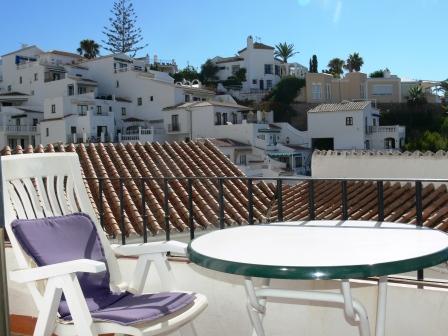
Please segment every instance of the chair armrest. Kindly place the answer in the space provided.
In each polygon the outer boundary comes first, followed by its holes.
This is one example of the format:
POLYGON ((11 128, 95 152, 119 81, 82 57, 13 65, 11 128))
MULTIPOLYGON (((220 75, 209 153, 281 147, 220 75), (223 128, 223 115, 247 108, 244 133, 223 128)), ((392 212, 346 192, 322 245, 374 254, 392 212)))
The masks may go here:
POLYGON ((181 242, 175 241, 164 241, 162 242, 157 242, 137 244, 117 245, 118 244, 110 245, 112 249, 117 256, 138 256, 148 254, 152 254, 172 252, 178 254, 186 255, 187 244, 181 242))
POLYGON ((76 260, 38 267, 27 269, 12 271, 10 273, 11 280, 19 283, 23 283, 41 280, 77 272, 98 273, 106 270, 106 266, 104 262, 87 259, 79 259, 76 260))

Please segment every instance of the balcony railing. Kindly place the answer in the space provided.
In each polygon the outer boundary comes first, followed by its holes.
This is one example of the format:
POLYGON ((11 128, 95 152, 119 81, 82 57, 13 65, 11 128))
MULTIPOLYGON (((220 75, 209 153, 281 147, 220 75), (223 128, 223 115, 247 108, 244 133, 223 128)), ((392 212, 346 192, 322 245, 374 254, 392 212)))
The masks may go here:
POLYGON ((38 129, 37 126, 25 125, 0 125, 0 129, 4 132, 9 133, 37 133, 38 129))
MULTIPOLYGON (((104 228, 105 213, 103 204, 105 183, 113 182, 118 188, 120 215, 118 222, 122 237, 114 237, 120 239, 122 244, 126 244, 125 216, 124 203, 124 189, 127 182, 132 181, 140 188, 141 202, 139 211, 143 219, 142 242, 148 242, 148 217, 146 210, 148 206, 146 198, 145 191, 150 182, 156 181, 163 189, 163 202, 164 222, 160 226, 165 230, 165 240, 171 240, 170 211, 170 203, 171 183, 176 180, 186 186, 188 197, 187 211, 188 215, 189 238, 194 239, 196 234, 194 221, 193 194, 194 183, 207 180, 215 185, 218 191, 216 196, 219 207, 217 229, 225 229, 225 205, 226 199, 225 194, 226 182, 239 180, 244 181, 247 187, 247 222, 249 226, 255 224, 254 215, 254 197, 253 190, 254 182, 270 181, 275 183, 274 203, 277 207, 276 221, 280 222, 284 221, 283 185, 301 182, 307 184, 308 194, 307 208, 308 212, 308 220, 316 220, 321 207, 317 207, 315 194, 316 184, 324 181, 338 183, 340 187, 339 191, 341 198, 340 204, 341 220, 350 220, 348 189, 348 182, 374 182, 376 186, 377 211, 378 215, 377 222, 385 221, 385 210, 389 204, 385 204, 385 197, 384 184, 390 182, 411 183, 415 185, 414 207, 415 215, 415 225, 423 227, 423 183, 441 183, 448 184, 448 179, 383 179, 379 180, 370 178, 359 179, 339 178, 281 177, 264 178, 256 177, 147 177, 137 176, 126 178, 115 178, 105 177, 85 178, 87 182, 97 181, 98 185, 98 197, 97 201, 100 224, 104 228)), ((424 281, 424 270, 418 270, 416 281, 424 281)))

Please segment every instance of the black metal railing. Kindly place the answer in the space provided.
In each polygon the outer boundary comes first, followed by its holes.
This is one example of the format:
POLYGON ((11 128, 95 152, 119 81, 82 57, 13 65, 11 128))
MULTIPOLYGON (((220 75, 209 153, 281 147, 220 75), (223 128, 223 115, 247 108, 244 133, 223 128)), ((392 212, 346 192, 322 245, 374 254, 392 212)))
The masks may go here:
MULTIPOLYGON (((104 180, 119 183, 118 193, 120 205, 119 227, 121 232, 121 243, 126 245, 124 197, 124 191, 125 183, 131 180, 139 185, 141 196, 141 213, 143 222, 142 242, 148 242, 148 220, 146 210, 147 205, 145 191, 150 180, 157 181, 163 192, 163 203, 164 221, 162 226, 165 232, 165 240, 171 240, 170 213, 170 183, 175 180, 182 182, 187 191, 188 197, 187 207, 188 215, 189 238, 194 240, 195 236, 193 193, 194 182, 199 180, 203 181, 207 180, 213 182, 217 189, 218 215, 217 228, 225 229, 225 207, 226 199, 224 191, 225 182, 231 180, 245 181, 247 188, 247 223, 250 225, 254 224, 254 182, 258 181, 275 182, 275 191, 273 201, 277 206, 277 212, 276 221, 284 221, 283 187, 285 183, 304 182, 308 185, 308 220, 316 220, 316 203, 315 192, 316 182, 323 181, 335 182, 340 184, 341 203, 340 208, 343 220, 350 219, 350 210, 348 186, 348 182, 369 182, 376 183, 378 221, 385 221, 384 183, 391 182, 400 182, 405 183, 412 182, 415 186, 415 221, 417 226, 423 226, 423 216, 422 187, 423 183, 448 183, 448 179, 399 179, 393 178, 389 179, 351 178, 322 178, 300 177, 277 177, 273 178, 255 177, 140 177, 122 177, 118 178, 106 177, 85 178, 89 183, 93 180, 97 181, 99 194, 98 209, 101 226, 104 227, 104 209, 103 205, 104 191, 104 180)), ((424 276, 423 270, 418 270, 416 279, 423 280, 424 276)))

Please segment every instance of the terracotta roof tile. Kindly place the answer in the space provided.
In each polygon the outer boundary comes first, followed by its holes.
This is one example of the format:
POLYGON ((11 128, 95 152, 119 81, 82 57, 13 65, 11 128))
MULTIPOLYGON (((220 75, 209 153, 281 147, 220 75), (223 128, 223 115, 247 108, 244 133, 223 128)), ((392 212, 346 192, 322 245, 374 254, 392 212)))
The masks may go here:
MULTIPOLYGON (((53 152, 76 152, 79 156, 83 175, 87 178, 84 182, 95 210, 102 208, 104 229, 111 235, 121 235, 121 222, 126 235, 142 235, 144 219, 146 219, 148 233, 154 235, 162 233, 165 227, 164 206, 164 186, 162 180, 148 179, 143 182, 137 177, 188 177, 192 176, 213 177, 223 176, 236 177, 245 175, 209 140, 187 142, 134 144, 89 144, 46 146, 29 147, 22 149, 19 145, 13 150, 8 147, 3 148, 1 155, 53 152), (102 185, 103 194, 102 203, 100 208, 100 187, 97 178, 104 178, 102 185), (120 196, 122 192, 123 199, 123 218, 121 214, 120 196), (121 185, 119 181, 108 178, 125 177, 121 185), (144 210, 142 211, 142 189, 144 193, 144 210)), ((200 229, 219 225, 218 183, 216 179, 199 179, 192 182, 194 226, 200 229)), ((416 223, 415 200, 415 186, 411 183, 404 184, 385 182, 384 187, 384 212, 386 220, 405 223, 416 223)), ((348 210, 349 218, 356 220, 378 220, 378 211, 376 182, 347 182, 348 210)), ((422 189, 422 200, 424 225, 448 231, 448 193, 446 185, 436 186, 429 184, 422 189)), ((247 181, 236 179, 224 181, 225 208, 224 219, 226 225, 246 224, 248 219, 248 188, 247 181)), ((314 186, 315 204, 315 214, 317 219, 342 219, 340 182, 330 181, 315 181, 314 186)), ((188 203, 189 204, 187 180, 170 180, 169 185, 169 221, 171 230, 181 232, 189 229, 188 203)), ((303 181, 283 185, 283 213, 285 221, 307 220, 309 216, 308 194, 309 182, 303 181)), ((266 183, 262 181, 253 181, 253 192, 254 222, 276 221, 278 214, 275 183, 266 183)))

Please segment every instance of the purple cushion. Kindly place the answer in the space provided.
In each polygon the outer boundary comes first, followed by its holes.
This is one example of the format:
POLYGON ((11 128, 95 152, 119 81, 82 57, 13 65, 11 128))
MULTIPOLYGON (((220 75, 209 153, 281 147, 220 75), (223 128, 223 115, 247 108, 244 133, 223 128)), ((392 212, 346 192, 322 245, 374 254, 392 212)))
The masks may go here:
MULTIPOLYGON (((192 294, 175 292, 162 292, 154 294, 134 295, 130 293, 125 293, 125 295, 117 301, 103 308, 92 312, 92 318, 97 321, 103 321, 114 322, 123 325, 129 325, 151 321, 156 319, 178 311, 183 308, 193 303, 196 295, 192 294)), ((72 316, 68 315, 63 319, 70 320, 72 316)))
MULTIPOLYGON (((95 274, 78 272, 77 276, 88 306, 93 318, 111 321, 126 325, 151 320, 180 309, 191 303, 194 299, 194 295, 182 293, 163 293, 135 296, 128 292, 120 293, 112 293, 109 287, 110 277, 104 252, 94 223, 88 215, 81 213, 71 214, 71 215, 33 219, 18 219, 12 222, 12 229, 19 243, 26 253, 35 261, 38 266, 42 266, 79 259, 89 259, 104 262, 106 266, 106 271, 95 274)), ((71 320, 69 309, 64 297, 62 297, 59 307, 60 317, 71 320)))

